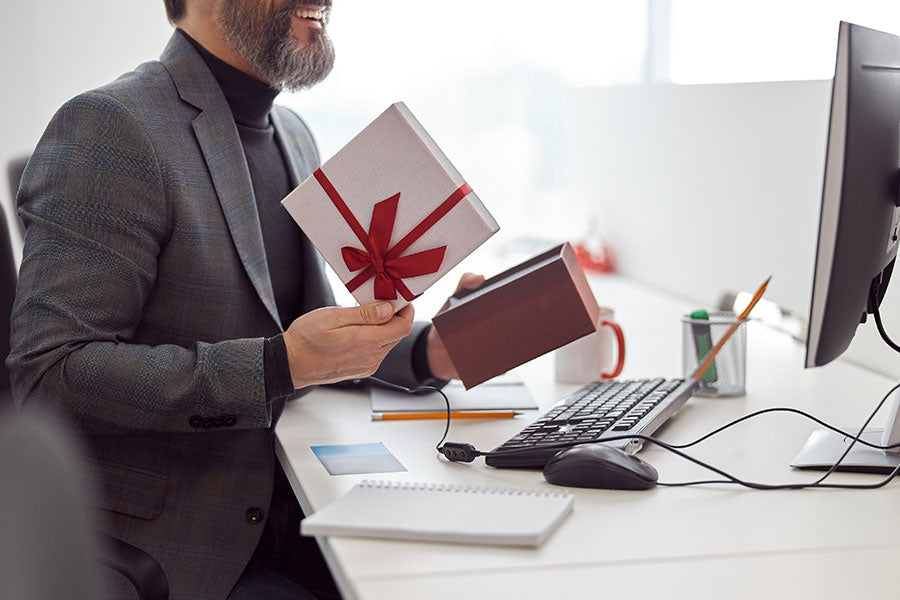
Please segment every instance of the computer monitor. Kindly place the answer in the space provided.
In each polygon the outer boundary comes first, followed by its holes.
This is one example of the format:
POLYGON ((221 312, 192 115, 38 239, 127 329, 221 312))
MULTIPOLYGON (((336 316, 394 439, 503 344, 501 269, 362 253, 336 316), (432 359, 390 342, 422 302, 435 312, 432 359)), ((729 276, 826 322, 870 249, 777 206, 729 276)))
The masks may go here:
MULTIPOLYGON (((900 207, 900 37, 848 23, 840 22, 835 73, 833 82, 826 158, 806 353, 806 367, 823 366, 839 356, 847 349, 859 325, 879 307, 885 293, 897 255, 900 207)), ((846 448, 844 437, 816 432, 791 465, 801 467, 829 467, 846 448)), ((858 444, 841 464, 849 469, 878 470, 896 465, 900 456, 870 449, 858 444)), ((865 432, 863 438, 878 443, 898 434, 896 405, 887 432, 865 432)))

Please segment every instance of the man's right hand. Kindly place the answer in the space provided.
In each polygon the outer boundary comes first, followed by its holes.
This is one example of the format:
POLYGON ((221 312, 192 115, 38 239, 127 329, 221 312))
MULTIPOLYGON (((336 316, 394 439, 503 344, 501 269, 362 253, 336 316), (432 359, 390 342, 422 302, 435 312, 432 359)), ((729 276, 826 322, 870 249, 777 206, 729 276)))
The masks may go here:
POLYGON ((410 333, 415 309, 409 304, 394 316, 392 304, 385 302, 376 302, 353 308, 330 307, 322 308, 310 312, 293 321, 284 335, 291 375, 295 389, 308 386, 370 376, 377 370, 385 356, 399 341, 410 333))

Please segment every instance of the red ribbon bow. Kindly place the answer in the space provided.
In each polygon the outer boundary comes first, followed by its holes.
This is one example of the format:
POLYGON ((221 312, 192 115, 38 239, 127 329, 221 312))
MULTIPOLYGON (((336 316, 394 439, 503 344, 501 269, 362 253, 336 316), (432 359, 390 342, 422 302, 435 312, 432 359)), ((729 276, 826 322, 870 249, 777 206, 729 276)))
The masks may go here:
POLYGON ((415 297, 403 282, 404 278, 419 276, 437 272, 442 262, 446 246, 435 248, 404 256, 399 255, 437 222, 472 190, 468 183, 461 186, 392 248, 386 248, 390 241, 399 201, 400 192, 381 202, 375 204, 368 234, 362 227, 321 169, 317 169, 313 174, 340 213, 363 245, 364 251, 347 245, 341 248, 343 260, 350 271, 363 270, 345 285, 352 292, 374 275, 374 295, 377 300, 396 300, 398 290, 406 301, 412 301, 415 297))

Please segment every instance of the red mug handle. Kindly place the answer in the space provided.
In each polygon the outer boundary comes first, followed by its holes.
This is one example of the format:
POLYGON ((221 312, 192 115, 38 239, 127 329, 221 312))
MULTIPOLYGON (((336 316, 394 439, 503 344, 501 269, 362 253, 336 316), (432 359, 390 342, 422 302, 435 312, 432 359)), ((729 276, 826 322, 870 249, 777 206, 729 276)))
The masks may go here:
POLYGON ((625 360, 625 342, 623 332, 621 328, 616 322, 604 319, 600 323, 601 326, 608 326, 612 328, 616 337, 618 346, 617 355, 617 363, 612 373, 601 373, 601 378, 606 379, 613 379, 620 375, 623 369, 625 360))

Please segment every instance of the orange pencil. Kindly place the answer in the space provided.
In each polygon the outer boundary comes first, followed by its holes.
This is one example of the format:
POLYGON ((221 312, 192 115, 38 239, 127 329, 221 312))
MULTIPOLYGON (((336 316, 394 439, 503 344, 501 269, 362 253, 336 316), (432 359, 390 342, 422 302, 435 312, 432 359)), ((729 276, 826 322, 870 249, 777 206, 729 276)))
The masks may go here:
MULTIPOLYGON (((411 420, 434 419, 447 419, 447 411, 442 412, 409 412, 387 413, 372 413, 372 421, 383 420, 411 420)), ((515 411, 450 411, 450 417, 458 419, 461 418, 490 419, 512 418, 522 413, 515 411)))
POLYGON ((738 317, 736 322, 730 327, 719 341, 709 353, 704 361, 692 375, 693 378, 699 380, 710 366, 718 353, 737 328, 746 318, 754 307, 762 297, 771 279, 770 275, 758 289, 747 306, 738 317))

